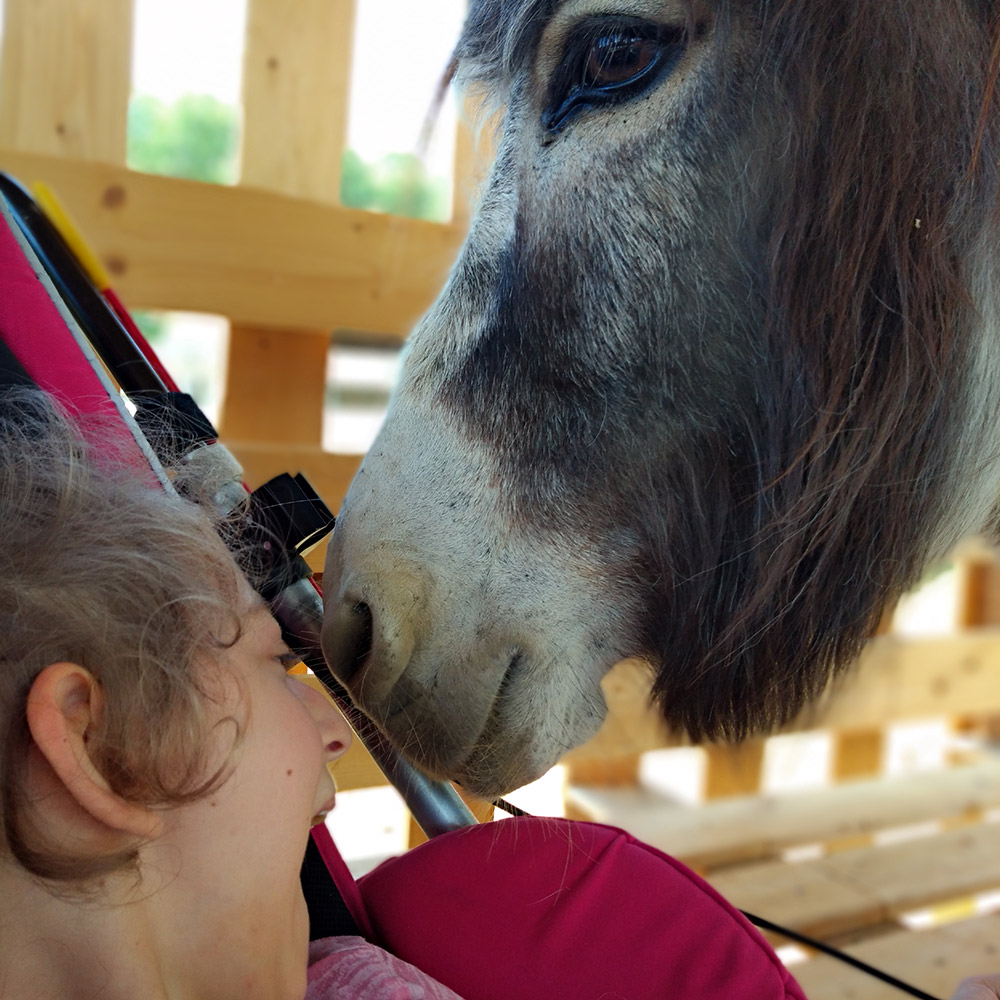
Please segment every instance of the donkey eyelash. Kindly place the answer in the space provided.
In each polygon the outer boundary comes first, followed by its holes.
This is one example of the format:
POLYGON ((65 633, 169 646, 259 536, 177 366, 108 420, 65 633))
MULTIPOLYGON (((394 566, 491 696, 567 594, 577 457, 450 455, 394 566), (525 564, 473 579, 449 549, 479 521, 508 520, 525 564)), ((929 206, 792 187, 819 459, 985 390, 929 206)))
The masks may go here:
POLYGON ((585 21, 573 31, 564 48, 563 56, 550 86, 546 108, 542 115, 542 124, 549 132, 557 132, 583 111, 619 103, 634 98, 650 88, 677 65, 685 47, 688 32, 682 27, 669 26, 632 18, 599 18, 585 21))

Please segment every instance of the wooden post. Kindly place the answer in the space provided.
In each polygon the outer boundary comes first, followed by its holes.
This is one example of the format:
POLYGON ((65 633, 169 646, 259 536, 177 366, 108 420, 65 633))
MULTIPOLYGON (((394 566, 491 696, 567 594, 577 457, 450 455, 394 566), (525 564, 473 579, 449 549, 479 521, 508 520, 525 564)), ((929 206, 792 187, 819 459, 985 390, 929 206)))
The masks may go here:
MULTIPOLYGON (((839 782, 878 776, 882 772, 885 749, 885 729, 880 726, 869 726, 864 728, 836 729, 831 733, 831 760, 830 777, 833 782, 839 782)), ((885 608, 875 636, 891 635, 896 605, 885 608)))
POLYGON ((766 740, 754 739, 738 745, 706 745, 705 796, 706 800, 727 796, 756 794, 759 790, 766 740))
POLYGON ((479 189, 484 181, 494 156, 493 128, 498 124, 494 120, 482 121, 481 100, 470 98, 465 101, 457 123, 453 175, 452 222, 464 231, 468 229, 477 200, 479 189))
POLYGON ((835 782, 878 776, 882 770, 884 747, 884 730, 873 727, 848 731, 834 731, 833 736, 831 778, 835 782))
MULTIPOLYGON (((355 0, 249 0, 243 82, 244 124, 242 183, 328 203, 338 201, 341 157, 345 142, 355 0)), ((220 417, 220 431, 246 450, 254 443, 283 442, 320 446, 326 383, 326 357, 331 329, 305 331, 234 324, 231 329, 225 400, 220 417)))
POLYGON ((234 325, 231 336, 226 391, 220 422, 238 448, 240 442, 247 444, 318 445, 321 439, 328 338, 321 333, 254 326, 234 325))
MULTIPOLYGON (((959 588, 957 626, 960 630, 1000 624, 1000 563, 995 549, 980 546, 958 558, 959 588)), ((1000 713, 984 717, 965 716, 955 720, 955 727, 960 731, 976 733, 983 739, 993 742, 1000 742, 1000 713)))
POLYGON ((963 555, 956 560, 959 580, 957 627, 965 629, 1000 624, 1000 564, 994 551, 983 548, 978 548, 963 555))
POLYGON ((6 0, 0 70, 0 144, 23 151, 124 164, 127 112, 131 83, 133 0, 6 0))
POLYGON ((338 204, 342 154, 345 147, 356 0, 249 0, 244 68, 243 97, 246 113, 243 141, 243 166, 242 183, 338 204))

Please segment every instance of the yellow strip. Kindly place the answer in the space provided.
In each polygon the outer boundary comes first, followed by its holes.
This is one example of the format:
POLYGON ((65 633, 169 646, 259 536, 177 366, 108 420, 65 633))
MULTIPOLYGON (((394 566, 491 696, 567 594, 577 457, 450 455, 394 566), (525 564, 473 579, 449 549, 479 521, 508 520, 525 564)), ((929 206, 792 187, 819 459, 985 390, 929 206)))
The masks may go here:
POLYGON ((78 259, 92 281, 102 293, 111 287, 110 276, 96 255, 87 244, 66 211, 53 192, 44 182, 37 181, 31 185, 32 192, 39 205, 78 259))

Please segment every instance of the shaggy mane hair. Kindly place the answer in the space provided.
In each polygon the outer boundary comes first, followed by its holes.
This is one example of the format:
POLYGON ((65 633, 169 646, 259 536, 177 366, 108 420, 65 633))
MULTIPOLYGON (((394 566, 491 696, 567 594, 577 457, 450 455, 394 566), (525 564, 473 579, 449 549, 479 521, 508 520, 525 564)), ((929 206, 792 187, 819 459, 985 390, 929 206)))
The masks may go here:
POLYGON ((998 19, 993 3, 946 0, 823 0, 745 3, 732 0, 722 13, 758 16, 760 86, 778 89, 779 113, 787 116, 787 147, 774 163, 785 179, 770 204, 767 259, 760 268, 765 352, 783 364, 760 379, 757 411, 730 428, 737 445, 720 489, 720 477, 688 470, 682 492, 713 512, 705 524, 674 510, 687 531, 723 536, 722 557, 712 569, 681 566, 670 536, 659 538, 655 578, 682 582, 659 596, 659 613, 676 622, 666 636, 650 633, 650 643, 663 666, 654 689, 670 719, 696 737, 739 737, 782 724, 856 656, 887 608, 917 579, 927 560, 952 543, 956 441, 975 461, 977 426, 969 426, 969 378, 975 367, 969 329, 983 321, 972 305, 984 298, 977 285, 995 279, 995 248, 981 245, 985 233, 997 235, 998 19), (690 669, 678 669, 678 650, 695 650, 690 669))

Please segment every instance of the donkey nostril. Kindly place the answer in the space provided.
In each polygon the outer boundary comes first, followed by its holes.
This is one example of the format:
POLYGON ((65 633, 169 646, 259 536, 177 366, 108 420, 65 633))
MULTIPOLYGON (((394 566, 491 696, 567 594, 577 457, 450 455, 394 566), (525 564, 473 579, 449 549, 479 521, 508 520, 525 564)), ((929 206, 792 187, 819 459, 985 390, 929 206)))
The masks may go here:
POLYGON ((372 650, 373 621, 369 606, 363 602, 344 601, 336 608, 332 617, 327 619, 323 631, 323 650, 332 672, 342 682, 349 683, 361 668, 372 650))

